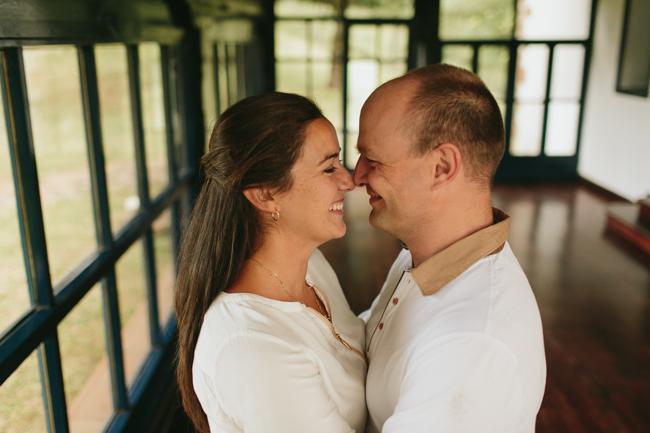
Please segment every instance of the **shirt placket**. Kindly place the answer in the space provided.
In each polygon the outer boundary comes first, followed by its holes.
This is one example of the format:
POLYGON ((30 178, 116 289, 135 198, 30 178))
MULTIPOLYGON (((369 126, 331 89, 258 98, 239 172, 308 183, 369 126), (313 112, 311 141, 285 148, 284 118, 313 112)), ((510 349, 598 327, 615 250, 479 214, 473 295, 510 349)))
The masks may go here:
POLYGON ((405 296, 413 285, 414 281, 409 268, 402 273, 402 274, 390 297, 388 299, 384 306, 383 310, 366 346, 367 353, 369 356, 374 346, 376 347, 388 327, 393 316, 401 304, 400 302, 405 296))

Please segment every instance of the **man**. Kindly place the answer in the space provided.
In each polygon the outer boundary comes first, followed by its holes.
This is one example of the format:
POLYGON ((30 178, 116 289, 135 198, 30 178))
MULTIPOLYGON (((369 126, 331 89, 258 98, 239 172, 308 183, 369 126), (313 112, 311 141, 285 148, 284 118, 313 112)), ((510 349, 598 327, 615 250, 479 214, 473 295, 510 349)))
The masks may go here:
POLYGON ((531 288, 507 241, 510 218, 491 206, 491 183, 504 151, 504 129, 498 105, 481 80, 470 72, 447 65, 434 65, 415 70, 378 88, 364 104, 361 114, 358 147, 361 154, 354 173, 355 183, 366 188, 371 206, 370 223, 398 237, 406 246, 392 266, 380 294, 366 314, 366 350, 369 362, 366 390, 369 415, 368 432, 397 433, 533 433, 545 385, 546 368, 540 314, 531 288))

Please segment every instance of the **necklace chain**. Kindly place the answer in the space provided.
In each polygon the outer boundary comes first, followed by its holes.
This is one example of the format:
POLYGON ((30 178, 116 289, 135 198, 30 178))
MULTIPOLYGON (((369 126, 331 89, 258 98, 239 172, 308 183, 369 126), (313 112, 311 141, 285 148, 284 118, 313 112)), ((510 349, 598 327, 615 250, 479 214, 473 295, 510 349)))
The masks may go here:
MULTIPOLYGON (((272 270, 266 266, 261 262, 255 258, 251 256, 250 260, 256 263, 277 280, 285 293, 290 295, 284 283, 277 273, 272 270)), ((331 321, 331 319, 327 310, 323 304, 320 298, 316 293, 315 289, 311 284, 306 283, 308 287, 310 287, 314 293, 316 297, 317 302, 316 303, 319 313, 331 321)))
POLYGON ((285 292, 286 292, 286 288, 282 280, 277 273, 276 273, 262 263, 258 260, 252 257, 249 259, 254 262, 260 266, 265 270, 278 281, 285 292))

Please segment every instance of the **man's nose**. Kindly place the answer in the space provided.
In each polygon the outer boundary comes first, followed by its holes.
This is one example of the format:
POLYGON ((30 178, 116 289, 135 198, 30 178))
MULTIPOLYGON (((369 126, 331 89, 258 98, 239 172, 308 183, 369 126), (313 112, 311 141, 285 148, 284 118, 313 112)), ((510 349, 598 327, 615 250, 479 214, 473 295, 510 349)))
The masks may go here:
POLYGON ((353 182, 352 176, 350 174, 347 169, 340 170, 341 174, 340 184, 339 185, 341 190, 348 191, 350 191, 354 189, 355 185, 353 182))
POLYGON ((362 154, 358 160, 353 173, 353 181, 356 186, 364 186, 367 182, 366 178, 367 172, 368 167, 365 159, 362 154))

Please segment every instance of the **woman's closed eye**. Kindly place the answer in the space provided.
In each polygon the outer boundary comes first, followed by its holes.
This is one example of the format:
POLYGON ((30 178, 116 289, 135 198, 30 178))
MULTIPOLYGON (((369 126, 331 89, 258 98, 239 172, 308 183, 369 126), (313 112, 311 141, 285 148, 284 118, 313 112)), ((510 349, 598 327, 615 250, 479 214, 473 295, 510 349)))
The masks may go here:
POLYGON ((330 166, 323 170, 325 173, 330 174, 334 173, 340 168, 342 168, 342 160, 338 160, 330 166))

